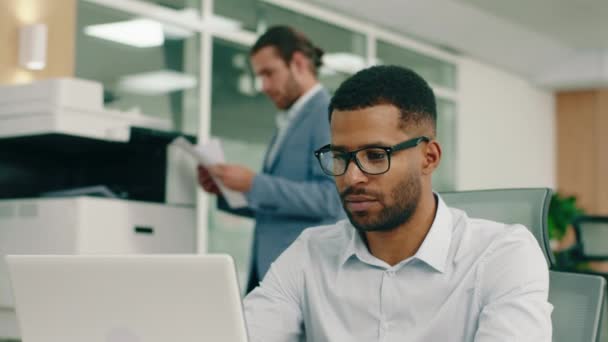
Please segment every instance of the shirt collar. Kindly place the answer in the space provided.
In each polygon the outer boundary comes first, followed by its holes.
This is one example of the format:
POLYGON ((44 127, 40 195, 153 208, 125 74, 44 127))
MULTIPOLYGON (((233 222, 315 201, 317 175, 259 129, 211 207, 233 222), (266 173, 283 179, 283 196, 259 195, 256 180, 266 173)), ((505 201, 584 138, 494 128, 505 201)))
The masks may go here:
POLYGON ((414 257, 424 262, 439 272, 444 273, 447 262, 447 258, 452 238, 452 215, 450 210, 439 195, 435 194, 437 201, 437 210, 435 218, 429 231, 423 242, 414 257))
POLYGON ((346 231, 348 237, 348 242, 341 256, 340 261, 340 265, 342 265, 356 253, 358 243, 362 243, 359 233, 350 222, 348 218, 343 220, 338 223, 341 224, 346 231))
POLYGON ((319 83, 317 83, 305 93, 296 100, 289 109, 279 112, 279 116, 286 117, 287 121, 293 119, 300 110, 305 104, 309 100, 317 93, 322 90, 322 85, 319 83))
MULTIPOLYGON (((441 273, 445 271, 446 264, 452 237, 452 215, 450 210, 439 195, 435 194, 437 201, 437 211, 434 220, 428 233, 420 247, 413 257, 422 261, 441 273)), ((352 256, 356 256, 362 261, 369 264, 383 267, 382 262, 371 255, 368 250, 366 245, 356 229, 352 225, 348 220, 343 220, 344 229, 349 229, 350 239, 340 258, 341 265, 344 265, 352 256)))
POLYGON ((385 263, 378 259, 373 256, 369 251, 366 244, 360 234, 358 230, 352 225, 348 219, 342 221, 345 229, 347 229, 350 237, 347 245, 341 257, 340 262, 343 266, 351 257, 356 256, 360 260, 365 263, 376 266, 385 268, 385 263))

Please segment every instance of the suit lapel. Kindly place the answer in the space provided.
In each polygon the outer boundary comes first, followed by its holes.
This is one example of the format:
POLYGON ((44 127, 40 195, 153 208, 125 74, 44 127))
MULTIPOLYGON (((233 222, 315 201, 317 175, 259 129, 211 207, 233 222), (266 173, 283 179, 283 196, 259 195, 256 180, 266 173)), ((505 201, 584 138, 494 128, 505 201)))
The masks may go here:
MULTIPOLYGON (((268 173, 272 173, 276 167, 277 163, 285 149, 288 141, 293 137, 296 130, 301 123, 305 121, 306 118, 310 116, 309 113, 316 109, 319 100, 321 96, 325 96, 325 89, 318 92, 307 101, 296 115, 296 116, 289 124, 280 146, 279 145, 274 159, 271 162, 271 164, 267 171, 268 173)), ((272 143, 274 144, 276 140, 276 133, 272 143)))
MULTIPOLYGON (((264 173, 268 173, 272 172, 270 171, 271 167, 268 166, 268 159, 270 156, 270 152, 272 148, 276 141, 278 132, 275 129, 275 132, 267 149, 266 150, 262 166, 262 169, 264 173)), ((275 161, 277 158, 278 154, 275 154, 275 161)), ((274 165, 274 160, 273 163, 274 165)))

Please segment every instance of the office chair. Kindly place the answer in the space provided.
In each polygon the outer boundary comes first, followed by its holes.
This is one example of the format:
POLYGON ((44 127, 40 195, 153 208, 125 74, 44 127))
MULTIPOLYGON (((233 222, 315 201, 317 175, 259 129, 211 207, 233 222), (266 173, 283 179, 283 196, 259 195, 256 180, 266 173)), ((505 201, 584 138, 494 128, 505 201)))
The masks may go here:
POLYGON ((579 216, 574 220, 573 225, 576 234, 577 244, 577 257, 582 261, 608 261, 608 216, 579 216))
MULTIPOLYGON (((573 256, 578 262, 595 261, 608 262, 608 217, 604 216, 592 216, 584 215, 576 218, 572 223, 575 231, 577 244, 575 246, 573 256)), ((608 340, 608 319, 606 311, 606 302, 604 305, 602 322, 601 326, 602 330, 598 339, 608 340)), ((601 276, 607 278, 608 274, 598 271, 586 270, 585 273, 601 276)))
MULTIPOLYGON (((517 223, 525 225, 533 234, 544 252, 548 266, 554 265, 553 256, 549 244, 547 225, 547 217, 552 191, 545 188, 532 188, 530 189, 507 189, 451 192, 441 193, 442 199, 450 206, 466 211, 468 216, 508 223, 517 223)), ((598 342, 600 337, 601 320, 605 293, 606 281, 603 277, 595 275, 549 271, 550 278, 549 301, 555 307, 552 316, 554 342, 598 342)))
POLYGON ((553 333, 553 342, 598 342, 600 338, 600 329, 606 284, 606 280, 601 276, 585 274, 550 271, 550 278, 549 301, 554 307, 552 315, 553 333))
POLYGON ((528 188, 526 189, 501 189, 452 192, 445 192, 440 194, 448 206, 457 208, 465 211, 469 217, 481 218, 511 224, 523 224, 533 233, 544 253, 549 268, 555 264, 553 254, 550 248, 547 225, 548 210, 551 198, 552 190, 547 188, 528 188))

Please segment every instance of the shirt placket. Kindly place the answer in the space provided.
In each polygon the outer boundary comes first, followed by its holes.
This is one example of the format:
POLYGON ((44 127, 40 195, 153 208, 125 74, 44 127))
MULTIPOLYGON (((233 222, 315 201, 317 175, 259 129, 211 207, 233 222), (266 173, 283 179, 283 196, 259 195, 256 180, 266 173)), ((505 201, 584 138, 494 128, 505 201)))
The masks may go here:
POLYGON ((380 319, 378 327, 378 341, 383 342, 387 340, 387 336, 390 331, 390 320, 392 309, 394 303, 392 303, 394 297, 392 291, 394 288, 395 274, 395 270, 391 269, 386 269, 383 273, 380 292, 380 319))

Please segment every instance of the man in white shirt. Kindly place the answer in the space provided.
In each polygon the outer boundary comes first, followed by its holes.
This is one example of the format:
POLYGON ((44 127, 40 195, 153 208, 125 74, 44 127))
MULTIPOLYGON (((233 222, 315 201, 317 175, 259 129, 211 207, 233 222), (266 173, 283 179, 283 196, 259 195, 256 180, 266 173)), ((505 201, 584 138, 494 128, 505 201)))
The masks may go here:
POLYGON ((273 263, 262 284, 246 297, 244 304, 251 341, 388 341, 551 341, 551 306, 548 302, 548 271, 543 254, 532 234, 522 225, 510 225, 468 217, 464 211, 447 207, 439 195, 433 192, 431 178, 441 159, 441 147, 436 138, 436 106, 433 91, 422 78, 410 70, 393 66, 377 66, 359 72, 341 85, 330 102, 331 143, 314 152, 324 172, 333 176, 348 218, 335 224, 307 230, 273 263))

